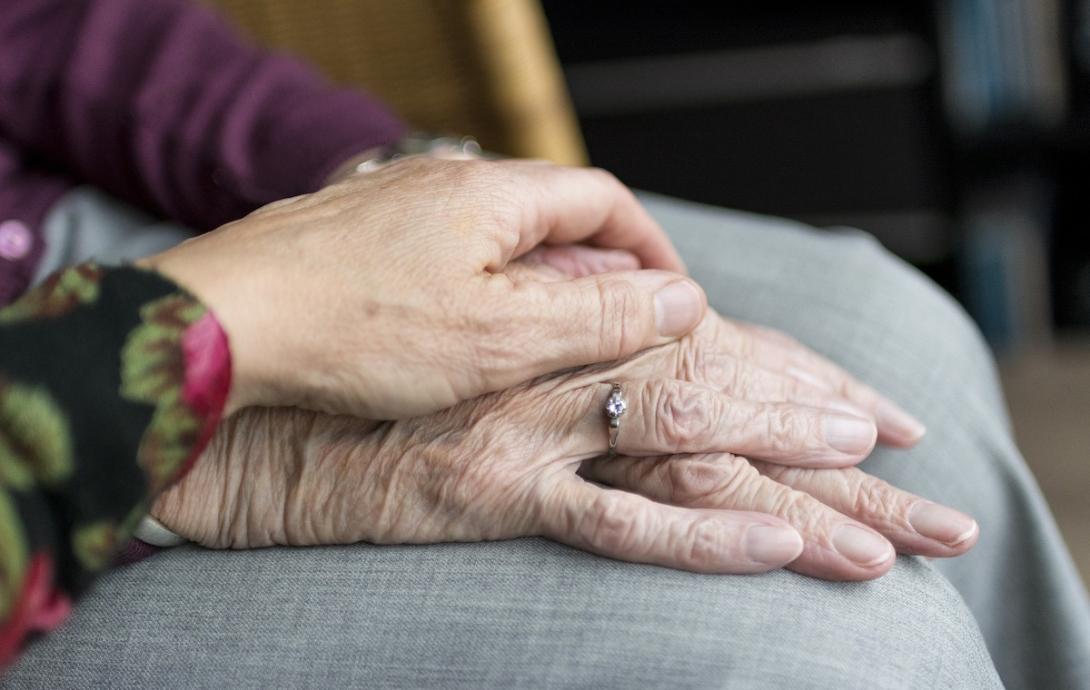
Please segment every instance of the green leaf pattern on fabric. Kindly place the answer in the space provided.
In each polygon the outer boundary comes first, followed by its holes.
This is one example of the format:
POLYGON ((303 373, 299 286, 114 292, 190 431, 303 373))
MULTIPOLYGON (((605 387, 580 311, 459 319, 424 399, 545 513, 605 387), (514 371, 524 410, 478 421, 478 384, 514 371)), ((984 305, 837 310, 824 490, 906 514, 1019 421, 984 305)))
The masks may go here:
POLYGON ((127 399, 155 405, 155 412, 141 444, 137 460, 147 475, 152 493, 161 490, 184 464, 199 436, 203 420, 181 399, 185 377, 185 365, 181 341, 184 331, 207 312, 204 306, 182 294, 172 294, 145 305, 141 310, 142 324, 130 333, 122 353, 122 375, 121 396, 127 399))
POLYGON ((18 384, 6 384, 0 380, 0 478, 5 486, 28 491, 34 482, 49 487, 67 478, 73 469, 72 440, 66 417, 46 390, 18 384))
POLYGON ((77 527, 71 537, 72 550, 81 565, 89 571, 95 572, 104 568, 117 548, 119 539, 120 531, 117 524, 108 520, 101 520, 94 523, 77 527))
POLYGON ((198 454, 214 429, 229 388, 230 358, 222 328, 202 305, 165 277, 133 267, 101 268, 90 263, 63 269, 0 313, 0 673, 31 637, 54 628, 64 616, 70 603, 124 546, 153 498, 198 454))
POLYGON ((98 298, 100 282, 105 272, 103 268, 93 263, 86 263, 55 273, 38 286, 24 295, 17 301, 0 311, 0 324, 17 322, 33 318, 48 318, 66 314, 79 305, 92 303, 98 298))
POLYGON ((23 587, 28 561, 28 549, 18 513, 7 491, 0 489, 0 620, 5 620, 17 602, 23 587))
POLYGON ((88 571, 95 572, 102 570, 109 565, 114 555, 125 540, 132 534, 141 518, 148 513, 148 506, 144 501, 133 508, 125 518, 119 522, 111 520, 100 520, 93 523, 76 526, 71 536, 72 550, 80 564, 88 571))

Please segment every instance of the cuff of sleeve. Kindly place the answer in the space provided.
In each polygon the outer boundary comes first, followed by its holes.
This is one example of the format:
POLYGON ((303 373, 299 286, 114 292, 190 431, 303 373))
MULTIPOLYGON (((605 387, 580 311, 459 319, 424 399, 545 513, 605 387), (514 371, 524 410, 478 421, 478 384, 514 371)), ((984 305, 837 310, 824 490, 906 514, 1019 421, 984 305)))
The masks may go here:
POLYGON ((202 429, 191 453, 191 459, 181 474, 188 470, 189 466, 204 449, 223 416, 232 381, 232 363, 227 334, 211 311, 207 311, 203 316, 188 327, 183 334, 181 342, 185 369, 182 399, 202 420, 202 429))
POLYGON ((48 444, 21 443, 11 461, 21 484, 3 487, 0 498, 10 508, 1 545, 12 552, 11 562, 30 564, 9 573, 16 579, 0 590, 0 607, 9 612, 0 618, 0 666, 13 657, 29 634, 54 629, 67 613, 70 597, 84 589, 96 573, 113 561, 122 545, 139 546, 129 540, 132 518, 159 491, 186 472, 206 446, 223 412, 231 382, 231 363, 226 333, 205 305, 167 279, 152 272, 125 267, 106 270, 93 264, 80 264, 58 272, 0 312, 0 349, 4 354, 0 401, 9 413, 0 416, 0 431, 13 438, 51 438, 48 444))
MULTIPOLYGON (((333 172, 351 158, 365 151, 388 145, 405 136, 410 129, 392 114, 371 104, 366 110, 367 121, 364 127, 361 122, 339 120, 336 124, 336 131, 326 131, 322 141, 316 142, 314 148, 308 155, 311 159, 309 171, 304 178, 307 182, 307 191, 313 191, 322 187, 333 172)), ((354 101, 356 94, 345 94, 354 101)))

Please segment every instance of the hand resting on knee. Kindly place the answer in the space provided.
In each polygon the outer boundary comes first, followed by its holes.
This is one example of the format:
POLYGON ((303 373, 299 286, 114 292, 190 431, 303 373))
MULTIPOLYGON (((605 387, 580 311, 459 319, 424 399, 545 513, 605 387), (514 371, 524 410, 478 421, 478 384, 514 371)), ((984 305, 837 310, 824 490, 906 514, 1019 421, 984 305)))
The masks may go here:
MULTIPOLYGON (((152 513, 171 529, 207 547, 227 548, 367 542, 383 544, 491 540, 537 534, 614 558, 711 573, 751 573, 782 567, 822 578, 851 580, 878 577, 892 567, 894 551, 945 558, 966 552, 979 532, 973 519, 900 490, 854 467, 880 441, 904 447, 915 444, 924 430, 909 415, 832 364, 781 334, 730 321, 710 311, 691 335, 619 361, 552 374, 424 416, 387 423, 293 409, 245 409, 225 422, 189 476, 158 499, 152 513), (615 381, 621 384, 628 402, 615 456, 604 454, 609 438, 601 409, 615 381)), ((560 248, 533 252, 525 262, 508 267, 509 280, 548 282, 627 260, 594 250, 560 248)))

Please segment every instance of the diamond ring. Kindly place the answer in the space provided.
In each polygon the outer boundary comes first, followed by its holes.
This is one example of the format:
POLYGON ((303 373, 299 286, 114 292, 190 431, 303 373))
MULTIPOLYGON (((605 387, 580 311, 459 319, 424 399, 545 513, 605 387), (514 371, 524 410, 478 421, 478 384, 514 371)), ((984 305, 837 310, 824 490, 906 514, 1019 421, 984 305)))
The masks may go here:
POLYGON ((620 420, 627 409, 627 404, 624 397, 619 383, 612 383, 611 391, 603 409, 609 422, 609 432, 608 455, 615 455, 620 428, 620 420))

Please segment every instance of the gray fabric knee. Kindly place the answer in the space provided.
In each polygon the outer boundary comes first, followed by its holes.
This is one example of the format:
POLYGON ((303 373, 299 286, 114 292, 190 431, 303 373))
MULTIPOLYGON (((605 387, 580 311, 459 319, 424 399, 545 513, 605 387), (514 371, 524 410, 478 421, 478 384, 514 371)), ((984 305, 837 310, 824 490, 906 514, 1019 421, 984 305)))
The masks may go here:
POLYGON ((966 375, 963 381, 984 399, 996 402, 994 413, 1006 420, 1006 413, 993 354, 975 323, 961 304, 920 271, 892 253, 871 235, 858 230, 843 228, 831 228, 852 249, 844 252, 844 280, 873 286, 885 293, 886 312, 891 320, 897 320, 900 314, 915 314, 914 325, 918 330, 914 345, 923 360, 948 358, 962 364, 966 375))
POLYGON ((490 688, 527 687, 788 687, 813 688, 1000 687, 974 620, 954 590, 921 560, 902 558, 887 577, 872 583, 827 583, 784 572, 752 577, 705 576, 602 559, 537 538, 495 543, 424 546, 285 549, 229 553, 182 548, 111 574, 88 598, 67 626, 34 646, 4 680, 3 687, 399 687, 490 688))

